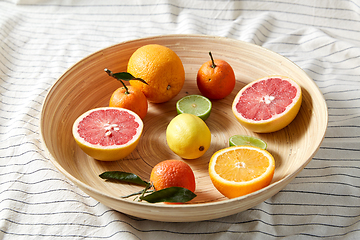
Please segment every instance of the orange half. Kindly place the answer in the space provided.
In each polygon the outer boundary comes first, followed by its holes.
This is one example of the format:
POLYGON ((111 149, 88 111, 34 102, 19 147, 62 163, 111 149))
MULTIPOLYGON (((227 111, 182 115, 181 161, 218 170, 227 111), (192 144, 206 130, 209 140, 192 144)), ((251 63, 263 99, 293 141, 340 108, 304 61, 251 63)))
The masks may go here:
POLYGON ((239 197, 259 190, 267 186, 271 183, 274 174, 275 166, 275 162, 273 156, 267 151, 258 147, 248 146, 233 146, 235 147, 230 147, 217 151, 211 158, 209 165, 209 174, 212 182, 216 189, 226 197, 231 198, 239 197))

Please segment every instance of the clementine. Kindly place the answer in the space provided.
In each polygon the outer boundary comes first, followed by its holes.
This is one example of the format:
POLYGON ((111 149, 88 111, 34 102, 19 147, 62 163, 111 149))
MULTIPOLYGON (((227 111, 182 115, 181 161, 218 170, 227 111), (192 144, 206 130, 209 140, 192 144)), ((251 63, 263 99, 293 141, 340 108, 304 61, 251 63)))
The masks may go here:
POLYGON ((153 185, 156 191, 167 188, 172 187, 180 187, 185 188, 193 192, 194 192, 196 187, 195 178, 194 174, 191 168, 188 164, 181 160, 166 160, 161 162, 154 166, 151 173, 150 177, 150 181, 153 185))
POLYGON ((127 68, 127 72, 137 78, 141 78, 148 83, 144 84, 138 81, 130 80, 131 85, 141 90, 150 102, 159 103, 168 101, 177 95, 182 88, 185 80, 185 71, 181 60, 176 53, 169 48, 158 44, 150 44, 138 48, 132 55, 129 60, 127 68))
POLYGON ((211 60, 203 64, 198 71, 197 76, 197 85, 200 92, 206 97, 212 99, 220 99, 224 98, 230 94, 233 90, 236 82, 235 78, 235 74, 230 64, 223 60, 217 59, 213 59, 211 52, 209 53, 211 60))
POLYGON ((132 86, 128 86, 126 91, 125 87, 121 87, 114 91, 110 99, 109 103, 109 107, 116 107, 125 108, 130 110, 138 114, 141 119, 144 119, 147 113, 148 109, 148 103, 147 99, 143 93, 138 89, 137 88, 132 86))

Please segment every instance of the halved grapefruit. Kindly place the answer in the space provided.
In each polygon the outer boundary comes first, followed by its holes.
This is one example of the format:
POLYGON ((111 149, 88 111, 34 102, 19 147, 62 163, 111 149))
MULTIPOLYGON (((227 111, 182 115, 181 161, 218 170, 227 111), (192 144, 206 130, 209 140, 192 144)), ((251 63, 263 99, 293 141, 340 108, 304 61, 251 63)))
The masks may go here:
POLYGON ((86 112, 75 120, 72 131, 75 141, 84 152, 95 159, 105 161, 113 161, 121 159, 127 156, 136 148, 143 130, 143 123, 140 117, 135 113, 127 109, 114 107, 104 107, 92 109, 86 112))
POLYGON ((252 131, 262 133, 276 132, 291 123, 298 113, 302 102, 302 96, 301 87, 296 82, 289 78, 282 76, 270 76, 253 81, 241 89, 236 96, 232 105, 232 110, 235 116, 242 125, 252 131))

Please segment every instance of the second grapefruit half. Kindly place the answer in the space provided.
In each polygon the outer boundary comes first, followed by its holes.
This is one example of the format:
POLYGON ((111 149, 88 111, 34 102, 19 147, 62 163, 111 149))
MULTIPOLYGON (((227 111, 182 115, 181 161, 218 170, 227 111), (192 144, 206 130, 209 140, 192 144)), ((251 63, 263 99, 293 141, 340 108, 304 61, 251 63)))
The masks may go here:
POLYGON ((300 109, 302 97, 301 87, 296 82, 289 78, 281 76, 270 76, 253 81, 241 89, 236 96, 232 105, 232 110, 235 116, 243 126, 254 132, 264 133, 275 132, 285 127, 293 121, 300 109))

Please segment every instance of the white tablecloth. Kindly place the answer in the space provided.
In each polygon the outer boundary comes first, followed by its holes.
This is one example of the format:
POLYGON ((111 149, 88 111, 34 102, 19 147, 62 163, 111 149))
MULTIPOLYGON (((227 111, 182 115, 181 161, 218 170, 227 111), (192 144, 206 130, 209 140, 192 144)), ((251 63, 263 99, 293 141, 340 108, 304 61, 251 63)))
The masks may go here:
POLYGON ((7 239, 229 239, 324 239, 360 239, 360 29, 360 0, 319 1, 315 0, 289 1, 284 0, 226 1, 211 0, 207 1, 188 1, 153 0, 115 1, 5 0, 0 3, 0 239, 7 239), (200 34, 227 37, 257 44, 285 56, 301 67, 316 83, 325 97, 329 111, 329 124, 325 138, 317 154, 301 173, 284 189, 274 196, 249 210, 219 219, 190 223, 168 223, 139 219, 108 208, 87 195, 56 169, 47 157, 41 144, 39 126, 41 106, 48 90, 61 74, 79 60, 98 50, 123 41, 163 34, 200 34))

